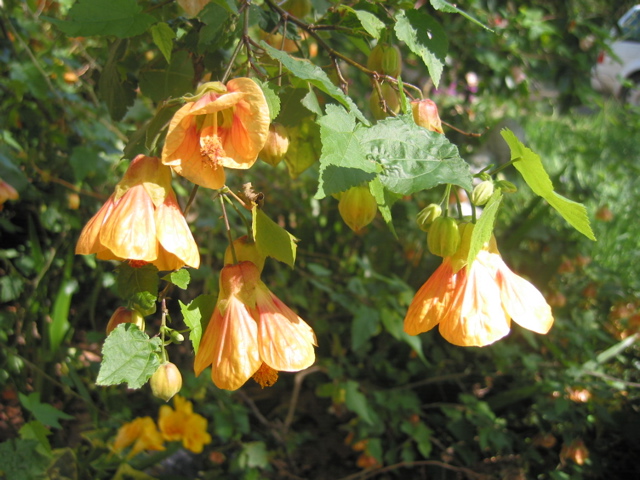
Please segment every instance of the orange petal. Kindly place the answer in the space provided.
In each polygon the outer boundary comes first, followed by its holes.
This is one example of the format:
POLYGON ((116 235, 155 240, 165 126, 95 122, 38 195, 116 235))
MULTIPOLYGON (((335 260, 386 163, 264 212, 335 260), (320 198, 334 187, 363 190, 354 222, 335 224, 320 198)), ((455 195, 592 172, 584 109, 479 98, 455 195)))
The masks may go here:
POLYGON ((537 333, 545 334, 549 331, 553 324, 554 320, 551 309, 542 294, 529 282, 511 271, 505 263, 500 259, 501 264, 497 270, 496 279, 500 288, 502 302, 506 311, 513 320, 521 326, 537 333))
POLYGON ((260 356, 267 365, 276 370, 283 371, 298 371, 306 368, 313 364, 315 360, 314 346, 316 342, 315 335, 311 327, 281 301, 260 281, 256 293, 256 308, 251 311, 258 322, 258 339, 260 356))
POLYGON ((156 236, 156 232, 153 203, 142 185, 131 188, 122 196, 106 219, 100 231, 100 243, 110 250, 117 257, 128 259, 152 261, 158 257, 158 242, 156 236))
POLYGON ((451 264, 449 258, 445 258, 443 262, 423 286, 419 289, 411 303, 404 320, 404 331, 411 335, 416 335, 430 330, 440 323, 447 313, 450 307, 452 297, 456 284, 459 283, 459 276, 464 275, 464 272, 453 274, 451 264))
POLYGON ((99 210, 87 223, 81 232, 76 247, 75 253, 85 255, 100 252, 106 250, 105 246, 101 244, 99 237, 102 226, 106 219, 111 213, 114 207, 114 195, 112 194, 102 207, 99 210))
POLYGON ((166 198, 164 203, 157 207, 155 214, 155 223, 157 231, 157 238, 163 249, 179 258, 185 264, 198 269, 200 262, 200 258, 197 246, 187 223, 172 192, 166 198))
POLYGON ((442 336, 450 343, 461 346, 486 346, 507 335, 510 331, 509 320, 502 306, 499 289, 490 271, 480 262, 474 261, 468 271, 466 280, 456 291, 451 308, 444 319, 440 322, 439 330, 442 336))

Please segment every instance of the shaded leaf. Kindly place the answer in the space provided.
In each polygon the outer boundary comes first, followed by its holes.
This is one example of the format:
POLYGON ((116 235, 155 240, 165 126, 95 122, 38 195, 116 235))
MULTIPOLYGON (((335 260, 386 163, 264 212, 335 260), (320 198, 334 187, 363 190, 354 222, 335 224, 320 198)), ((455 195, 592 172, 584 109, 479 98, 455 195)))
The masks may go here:
POLYGON ((139 82, 142 93, 158 103, 168 98, 176 98, 181 96, 193 89, 193 82, 194 71, 192 61, 187 51, 179 51, 173 55, 170 63, 165 66, 160 66, 165 62, 162 60, 157 61, 140 72, 139 82))
POLYGON ((170 63, 173 46, 173 40, 175 39, 176 35, 169 25, 164 22, 160 22, 151 27, 150 30, 154 42, 161 52, 168 63, 170 63))
POLYGON ((49 458, 41 453, 37 448, 39 444, 37 440, 27 439, 11 439, 0 444, 0 471, 4 474, 4 478, 14 480, 36 480, 45 478, 45 471, 50 462, 49 458))
POLYGON ((69 415, 46 403, 40 403, 40 392, 32 392, 28 396, 21 393, 19 393, 20 402, 24 408, 32 413, 36 420, 47 426, 60 429, 62 428, 58 420, 69 420, 74 418, 73 416, 69 415))
POLYGON ((118 293, 125 302, 129 303, 132 308, 136 308, 144 316, 151 314, 155 312, 155 303, 158 293, 158 269, 150 263, 139 268, 134 268, 124 261, 116 270, 116 281, 118 293))
POLYGON ((387 27, 378 17, 371 13, 363 10, 354 10, 355 15, 356 15, 366 32, 374 38, 379 40, 381 32, 387 27))
POLYGON ((365 395, 359 391, 359 386, 358 382, 350 380, 344 384, 345 392, 345 403, 348 409, 355 413, 365 422, 370 425, 374 425, 374 420, 365 395))
POLYGON ((123 73, 119 70, 118 63, 126 53, 128 45, 127 41, 118 40, 111 45, 107 62, 101 72, 98 83, 98 95, 106 104, 112 119, 119 120, 124 116, 130 106, 133 105, 136 95, 135 89, 136 85, 123 73))
POLYGON ((380 319, 379 312, 373 308, 364 306, 360 306, 354 316, 351 327, 351 346, 352 350, 357 350, 367 344, 370 338, 376 335, 380 329, 380 319))

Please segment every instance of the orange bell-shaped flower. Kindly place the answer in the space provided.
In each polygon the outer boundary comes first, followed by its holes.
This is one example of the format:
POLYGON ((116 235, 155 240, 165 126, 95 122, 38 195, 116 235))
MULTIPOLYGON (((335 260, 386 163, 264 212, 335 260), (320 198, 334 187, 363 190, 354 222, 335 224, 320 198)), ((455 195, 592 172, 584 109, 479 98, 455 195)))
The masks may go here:
POLYGON ((196 95, 196 100, 187 103, 176 112, 170 124, 162 154, 162 162, 172 167, 176 173, 201 186, 214 189, 221 188, 225 182, 225 175, 223 167, 238 169, 248 169, 254 164, 267 139, 270 121, 268 104, 260 87, 251 78, 237 78, 228 82, 226 86, 218 82, 211 82, 201 86, 196 95))
POLYGON ((509 334, 511 318, 521 326, 537 333, 546 334, 554 323, 551 309, 542 295, 532 284, 511 271, 504 262, 494 246, 488 246, 487 249, 481 250, 468 268, 459 268, 451 257, 445 257, 442 264, 417 292, 405 317, 404 330, 411 335, 416 335, 427 331, 439 324, 439 331, 448 342, 461 346, 486 346, 509 334))
POLYGON ((273 384, 277 378, 277 371, 300 371, 312 365, 315 360, 314 346, 317 342, 312 328, 276 297, 260 279, 258 268, 251 262, 245 261, 237 264, 224 266, 220 276, 220 293, 211 319, 203 336, 195 358, 194 369, 197 376, 208 366, 212 366, 212 379, 215 385, 222 389, 237 390, 252 376, 263 386, 273 384))
POLYGON ((171 186, 171 176, 170 169, 162 165, 158 158, 138 155, 133 161, 112 195, 81 232, 76 248, 76 254, 97 254, 97 258, 105 260, 136 260, 154 264, 160 270, 176 270, 186 265, 197 268, 200 262, 198 248, 180 208, 171 186))
POLYGON ((6 182, 0 179, 0 212, 2 209, 4 203, 8 200, 17 200, 20 196, 13 186, 6 182))

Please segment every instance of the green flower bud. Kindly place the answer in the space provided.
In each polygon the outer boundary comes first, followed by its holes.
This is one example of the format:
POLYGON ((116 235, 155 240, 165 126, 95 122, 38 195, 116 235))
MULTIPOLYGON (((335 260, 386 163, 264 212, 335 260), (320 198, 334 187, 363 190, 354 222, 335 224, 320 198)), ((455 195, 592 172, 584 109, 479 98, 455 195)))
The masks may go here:
MULTIPOLYGON (((248 261, 252 262, 258 269, 260 273, 263 270, 266 257, 260 253, 255 242, 249 240, 249 239, 246 235, 234 240, 233 245, 237 262, 248 261)), ((230 265, 235 263, 232 252, 231 247, 227 247, 224 258, 224 265, 230 265)))
POLYGON ((401 55, 399 49, 393 45, 379 43, 372 49, 367 61, 367 68, 380 73, 394 77, 396 77, 401 73, 402 65, 401 55))
POLYGON ((184 341, 184 336, 179 332, 175 330, 171 330, 170 337, 173 342, 178 344, 184 341))
POLYGON ((338 206, 340 214, 344 221, 353 231, 358 232, 363 228, 373 221, 377 211, 377 202, 371 193, 367 184, 359 186, 352 187, 341 195, 338 206))
POLYGON ((385 100, 387 107, 387 112, 382 108, 378 91, 374 89, 370 98, 370 108, 375 119, 380 120, 390 116, 392 112, 396 114, 400 111, 400 104, 398 92, 393 87, 387 83, 384 83, 380 85, 383 99, 385 100))
POLYGON ((497 180, 495 183, 495 187, 500 189, 504 193, 513 193, 517 191, 517 187, 512 183, 506 180, 497 180))
POLYGON ((458 249, 460 241, 460 236, 456 220, 450 217, 439 217, 434 220, 428 232, 427 241, 429 250, 435 255, 446 257, 452 256, 458 249))
POLYGON ((382 44, 377 44, 371 51, 368 57, 367 62, 367 69, 375 71, 382 72, 382 58, 384 53, 382 44))
POLYGON ((150 380, 150 384, 153 395, 167 402, 176 394, 179 392, 182 386, 182 377, 179 370, 176 365, 170 362, 166 362, 160 366, 152 376, 150 380))
POLYGON ((486 204, 489 199, 494 191, 494 183, 490 180, 485 180, 479 184, 473 189, 471 197, 471 201, 474 205, 479 206, 486 204))
POLYGON ((278 165, 288 151, 290 140, 285 127, 278 123, 272 123, 269 128, 269 133, 267 139, 263 148, 259 155, 262 160, 274 167, 278 165))
POLYGON ((421 230, 427 232, 432 224, 436 218, 440 217, 442 213, 442 208, 437 204, 432 203, 419 212, 417 219, 417 223, 421 230))
POLYGON ((136 310, 123 307, 118 307, 111 317, 106 328, 106 332, 108 336, 120 323, 134 323, 142 331, 144 331, 146 327, 144 317, 136 310))

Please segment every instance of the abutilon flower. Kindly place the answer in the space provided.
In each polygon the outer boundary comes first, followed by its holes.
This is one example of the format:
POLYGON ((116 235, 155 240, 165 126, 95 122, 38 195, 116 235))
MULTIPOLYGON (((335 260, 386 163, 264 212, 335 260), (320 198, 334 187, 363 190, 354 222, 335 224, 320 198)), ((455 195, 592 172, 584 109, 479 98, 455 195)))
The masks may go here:
POLYGON ((97 213, 83 228, 76 246, 76 254, 97 254, 97 259, 108 260, 132 260, 152 263, 160 270, 176 270, 186 265, 197 268, 200 262, 198 248, 180 208, 171 186, 171 170, 163 165, 158 158, 138 155, 132 162, 123 178, 117 185, 115 191, 97 213))
POLYGON ((194 369, 197 376, 208 366, 212 366, 211 376, 215 385, 222 389, 237 390, 252 376, 262 387, 272 385, 277 379, 277 371, 300 371, 312 365, 315 360, 314 347, 316 343, 315 335, 311 327, 274 295, 260 279, 259 269, 251 262, 243 261, 236 264, 224 266, 220 275, 220 291, 214 312, 203 336, 195 358, 194 369))
POLYGON ((130 458, 145 450, 149 450, 160 451, 165 450, 163 437, 157 428, 155 423, 151 417, 139 417, 123 425, 119 429, 113 445, 113 450, 118 453, 129 446, 133 444, 133 446, 127 457, 130 458))
POLYGON ((224 167, 236 169, 248 169, 254 164, 267 139, 270 121, 268 104, 260 87, 251 78, 237 78, 228 82, 226 86, 219 82, 210 82, 200 87, 196 95, 196 100, 187 103, 176 112, 170 123, 162 154, 162 163, 170 166, 180 175, 194 183, 212 189, 221 188, 225 183, 224 167))
POLYGON ((207 419, 193 411, 192 403, 179 395, 174 396, 174 404, 175 410, 167 405, 160 406, 158 424, 164 439, 170 441, 182 441, 184 447, 194 453, 201 453, 203 449, 204 445, 211 443, 212 439, 211 435, 207 431, 207 419))
POLYGON ((417 292, 409 308, 404 321, 404 331, 411 335, 423 333, 439 325, 439 331, 446 340, 453 344, 461 346, 486 346, 509 334, 511 319, 523 327, 540 334, 546 334, 554 323, 551 309, 542 295, 531 283, 511 271, 502 259, 493 242, 486 248, 480 251, 474 261, 465 269, 459 262, 460 251, 453 257, 445 257, 442 264, 417 292))

